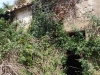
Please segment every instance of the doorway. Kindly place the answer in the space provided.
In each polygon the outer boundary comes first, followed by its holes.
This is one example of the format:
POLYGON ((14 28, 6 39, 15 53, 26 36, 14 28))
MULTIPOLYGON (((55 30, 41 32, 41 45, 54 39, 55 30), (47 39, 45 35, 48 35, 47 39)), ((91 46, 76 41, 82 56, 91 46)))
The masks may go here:
POLYGON ((69 54, 68 59, 66 63, 67 69, 67 75, 82 75, 82 71, 81 62, 79 62, 80 56, 78 55, 70 55, 69 54))

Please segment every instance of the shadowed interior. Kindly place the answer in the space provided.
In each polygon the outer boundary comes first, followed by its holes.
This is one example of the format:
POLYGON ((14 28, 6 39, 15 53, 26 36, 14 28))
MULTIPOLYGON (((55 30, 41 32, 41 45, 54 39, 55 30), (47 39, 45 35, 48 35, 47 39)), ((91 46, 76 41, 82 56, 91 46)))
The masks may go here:
POLYGON ((80 56, 76 55, 70 55, 69 54, 68 59, 66 63, 67 69, 67 75, 82 75, 82 71, 81 62, 79 62, 80 56))

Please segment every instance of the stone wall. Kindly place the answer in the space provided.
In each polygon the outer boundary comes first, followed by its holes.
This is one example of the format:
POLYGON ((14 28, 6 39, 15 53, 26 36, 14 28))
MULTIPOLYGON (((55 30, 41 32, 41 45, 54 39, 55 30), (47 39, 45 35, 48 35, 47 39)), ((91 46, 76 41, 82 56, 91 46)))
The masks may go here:
POLYGON ((98 17, 100 17, 100 0, 93 0, 94 2, 94 10, 93 14, 97 16, 98 17))
POLYGON ((68 18, 64 20, 64 27, 67 32, 71 32, 74 31, 76 29, 76 30, 85 30, 86 28, 88 28, 88 24, 90 23, 88 21, 89 19, 87 18, 90 15, 93 14, 93 12, 95 12, 95 8, 97 7, 95 5, 96 2, 94 2, 94 0, 80 0, 78 3, 75 4, 75 8, 76 10, 75 10, 75 18, 72 17, 71 18, 68 18), (95 7, 95 8, 94 7, 95 7))
POLYGON ((30 7, 24 7, 26 8, 22 8, 15 11, 13 13, 14 19, 13 17, 13 22, 18 23, 18 27, 16 28, 23 28, 23 26, 25 31, 29 26, 31 23, 32 15, 32 11, 30 7))
MULTIPOLYGON (((55 6, 54 12, 58 15, 55 17, 61 18, 59 19, 64 21, 64 27, 67 32, 71 32, 75 30, 75 29, 84 30, 87 28, 88 28, 88 25, 89 21, 88 23, 89 18, 88 20, 87 15, 89 15, 93 14, 97 16, 100 16, 100 11, 99 7, 100 3, 100 0, 57 0, 60 2, 56 3, 56 8, 55 6)), ((27 9, 26 7, 25 9, 21 8, 24 10, 19 10, 14 12, 13 14, 15 14, 14 20, 22 20, 22 18, 25 23, 29 23, 28 20, 29 22, 31 18, 32 20, 32 11, 27 9)), ((25 28, 29 27, 28 26, 28 24, 25 24, 25 28)), ((28 1, 30 0, 26 0, 28 1)))
POLYGON ((75 9, 76 7, 75 14, 75 18, 71 17, 72 18, 66 17, 68 18, 64 20, 64 27, 67 32, 71 32, 75 30, 76 29, 80 30, 84 30, 87 29, 89 24, 89 20, 88 16, 91 15, 95 15, 96 17, 100 17, 100 7, 99 9, 100 4, 100 0, 79 0, 79 2, 75 4, 75 9))
POLYGON ((83 0, 83 1, 77 4, 76 3, 77 13, 76 17, 78 18, 81 18, 83 14, 88 13, 90 14, 91 13, 94 11, 94 1, 92 0, 83 0))
MULTIPOLYGON (((100 0, 82 0, 78 3, 76 3, 75 7, 76 5, 76 15, 75 19, 71 18, 70 19, 68 18, 64 20, 64 29, 68 32, 72 32, 76 30, 81 30, 79 31, 88 29, 89 25, 89 20, 88 16, 95 15, 95 16, 100 18, 100 7, 99 9, 100 4, 100 0)), ((88 58, 89 64, 89 66, 92 68, 88 71, 95 73, 92 75, 100 75, 100 69, 97 71, 95 70, 93 64, 92 66, 93 62, 92 60, 91 62, 91 57, 89 60, 88 58)), ((96 33, 97 37, 99 33, 99 37, 100 35, 100 31, 99 27, 100 28, 99 26, 98 30, 99 28, 99 31, 97 31, 97 26, 96 28, 92 28, 93 33, 96 33)), ((88 35, 86 32, 86 39, 88 35)))

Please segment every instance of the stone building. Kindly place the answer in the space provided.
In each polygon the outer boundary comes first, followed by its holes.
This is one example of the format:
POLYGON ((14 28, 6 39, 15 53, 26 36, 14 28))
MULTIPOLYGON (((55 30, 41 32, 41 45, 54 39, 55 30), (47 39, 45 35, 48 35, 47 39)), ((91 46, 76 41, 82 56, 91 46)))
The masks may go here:
MULTIPOLYGON (((95 16, 100 17, 100 11, 99 7, 100 3, 100 0, 59 0, 57 4, 56 2, 56 4, 53 10, 54 10, 54 11, 56 15, 57 18, 58 16, 59 20, 62 20, 64 24, 64 28, 66 31, 66 32, 70 33, 75 32, 75 29, 79 29, 77 30, 84 32, 85 34, 86 28, 87 30, 89 26, 88 26, 89 24, 88 19, 89 21, 88 17, 87 19, 88 15, 97 15, 95 16)), ((16 5, 13 9, 6 11, 12 14, 13 16, 13 21, 16 21, 14 22, 20 21, 20 25, 17 27, 25 27, 26 30, 29 27, 31 19, 32 19, 32 10, 31 8, 32 4, 28 2, 29 3, 25 3, 17 6, 16 5)), ((76 59, 80 59, 80 56, 74 55, 70 55, 68 59, 69 61, 68 65, 66 66, 70 66, 70 64, 73 68, 73 65, 69 62, 74 62, 77 67, 79 66, 81 70, 80 64, 81 65, 79 62, 75 61, 76 59), (77 66, 76 64, 77 62, 77 66)), ((93 67, 91 63, 90 64, 92 70, 93 68, 93 67)), ((68 75, 73 75, 72 74, 70 74, 70 73, 70 71, 68 75)), ((98 75, 100 75, 100 73, 95 74, 98 75)), ((87 34, 84 35, 87 36, 87 34)), ((75 73, 73 74, 75 75, 75 73)), ((82 75, 81 73, 80 75, 82 75)), ((72 68, 71 69, 72 71, 72 68)))
POLYGON ((11 14, 11 18, 14 23, 18 24, 17 28, 24 27, 24 30, 26 30, 29 26, 31 22, 32 16, 32 11, 31 6, 32 4, 28 2, 29 3, 24 3, 20 5, 18 5, 14 7, 10 10, 7 10, 7 13, 11 14))
MULTIPOLYGON (((84 31, 86 27, 87 29, 88 24, 86 16, 84 17, 85 14, 93 14, 99 16, 100 14, 99 15, 100 11, 99 13, 100 9, 97 7, 99 7, 100 1, 98 0, 58 0, 58 4, 57 2, 54 8, 54 12, 55 12, 57 17, 64 20, 63 21, 65 27, 64 27, 67 32, 71 32, 75 29, 72 27, 76 27, 78 29, 83 31, 83 29, 84 31), (86 20, 83 20, 84 19, 86 20)), ((20 22, 25 23, 24 26, 25 24, 25 28, 26 28, 30 25, 28 24, 32 18, 32 11, 31 6, 32 4, 28 1, 30 0, 26 0, 26 2, 20 5, 15 6, 15 7, 10 10, 6 11, 9 12, 13 15, 13 21, 17 21, 20 20, 20 22)))

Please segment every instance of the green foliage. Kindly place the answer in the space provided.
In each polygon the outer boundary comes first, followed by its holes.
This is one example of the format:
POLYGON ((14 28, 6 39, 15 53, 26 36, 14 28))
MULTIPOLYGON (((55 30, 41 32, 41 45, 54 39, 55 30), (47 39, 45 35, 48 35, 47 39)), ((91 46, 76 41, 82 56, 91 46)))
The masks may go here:
POLYGON ((54 21, 52 17, 53 15, 50 13, 47 14, 47 13, 42 12, 41 14, 36 17, 35 18, 33 21, 31 26, 30 29, 31 34, 36 37, 39 38, 43 36, 48 35, 52 37, 55 36, 55 37, 59 35, 60 34, 58 34, 60 29, 62 29, 62 24, 61 26, 60 22, 58 22, 54 21))
POLYGON ((5 11, 12 8, 13 6, 14 5, 10 5, 7 1, 7 3, 3 3, 3 8, 5 11))
POLYGON ((20 63, 21 63, 27 66, 32 66, 33 64, 33 50, 31 49, 33 49, 29 36, 25 35, 27 36, 24 35, 24 38, 22 35, 19 39, 18 42, 18 44, 22 45, 22 48, 20 50, 20 60, 19 58, 20 63), (29 41, 30 41, 30 42, 29 43, 29 41))
POLYGON ((0 14, 4 14, 5 12, 3 11, 6 11, 2 8, 0 8, 0 14))
POLYGON ((9 5, 9 3, 3 3, 2 9, 1 7, 0 10, 0 14, 5 14, 6 12, 6 10, 10 9, 14 6, 13 5, 9 5))
MULTIPOLYGON (((99 42, 100 40, 97 36, 95 40, 94 37, 94 36, 89 36, 89 39, 87 41, 85 38, 84 34, 82 32, 78 31, 76 31, 75 35, 71 36, 72 37, 67 36, 67 35, 66 31, 63 30, 63 26, 62 23, 57 22, 56 24, 56 22, 52 22, 50 17, 50 15, 48 19, 47 14, 42 13, 35 19, 34 19, 31 27, 30 30, 34 37, 35 36, 37 38, 42 39, 43 42, 42 43, 45 50, 49 48, 47 47, 53 46, 58 49, 59 49, 59 48, 63 50, 61 51, 65 53, 68 50, 72 52, 74 54, 79 55, 83 58, 79 59, 81 60, 80 62, 82 63, 83 71, 83 75, 90 75, 94 73, 92 73, 89 71, 88 71, 91 67, 89 65, 89 61, 87 60, 92 59, 93 59, 92 62, 94 63, 92 63, 94 66, 94 70, 97 65, 98 68, 99 64, 97 60, 99 60, 99 49, 100 51, 99 45, 100 47, 99 42), (47 36, 47 38, 44 38, 44 36, 47 36), (93 54, 96 53, 96 56, 93 54), (47 40, 48 37, 48 42, 47 40)), ((93 29, 93 25, 95 25, 95 28, 99 26, 99 19, 92 17, 90 21, 90 28, 89 30, 94 30, 93 29)), ((88 31, 88 34, 90 35, 95 34, 93 35, 97 35, 96 34, 92 32, 92 34, 91 33, 91 31, 90 32, 88 31)), ((65 64, 67 60, 66 59, 62 60, 64 61, 63 64, 65 64)))
POLYGON ((32 55, 31 51, 27 50, 21 50, 20 57, 19 61, 21 61, 19 62, 27 66, 32 66, 33 64, 32 55))
MULTIPOLYGON (((67 75, 63 72, 68 68, 66 66, 64 67, 67 61, 67 57, 66 53, 67 51, 71 51, 74 54, 81 56, 80 62, 82 63, 83 73, 83 75, 89 75, 94 74, 89 71, 91 67, 90 68, 89 61, 87 60, 91 59, 92 63, 94 66, 93 70, 98 70, 99 65, 100 53, 100 37, 98 37, 92 36, 92 34, 95 35, 97 34, 95 32, 91 34, 91 30, 92 32, 95 24, 95 28, 99 26, 99 19, 92 17, 90 21, 90 29, 88 30, 89 38, 87 41, 84 36, 80 31, 76 31, 75 35, 71 36, 69 36, 63 28, 63 24, 61 22, 53 20, 52 16, 54 15, 52 13, 42 12, 41 12, 33 18, 31 26, 29 28, 28 32, 24 33, 20 31, 16 31, 16 26, 15 24, 11 24, 3 19, 0 19, 0 52, 1 56, 0 58, 2 58, 6 57, 7 53, 12 50, 15 49, 19 51, 19 63, 20 63, 27 67, 32 68, 32 71, 34 71, 36 75, 67 75)), ((25 70, 22 72, 26 74, 24 75, 32 75, 31 73, 26 70, 25 70)))
POLYGON ((0 47, 1 57, 0 58, 3 57, 4 57, 4 56, 8 51, 12 49, 13 45, 14 47, 13 40, 15 38, 13 38, 16 33, 14 29, 11 29, 15 27, 11 25, 10 26, 9 22, 5 21, 4 19, 0 19, 0 40, 1 38, 0 43, 0 47))
POLYGON ((23 75, 32 75, 32 73, 26 70, 22 70, 23 75))

